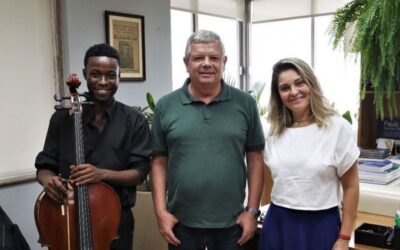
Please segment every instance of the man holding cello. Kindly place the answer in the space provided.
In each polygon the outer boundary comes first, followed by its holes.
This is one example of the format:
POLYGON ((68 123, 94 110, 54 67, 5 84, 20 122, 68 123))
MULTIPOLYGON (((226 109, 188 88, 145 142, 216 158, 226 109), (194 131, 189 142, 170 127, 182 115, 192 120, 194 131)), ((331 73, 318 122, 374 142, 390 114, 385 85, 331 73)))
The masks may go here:
MULTIPOLYGON (((134 221, 131 209, 135 204, 136 196, 136 185, 141 184, 148 174, 151 151, 151 145, 149 127, 144 116, 130 107, 115 100, 113 95, 117 92, 120 74, 120 60, 117 50, 106 44, 98 44, 89 48, 85 54, 83 74, 89 91, 88 96, 89 104, 83 106, 81 114, 81 124, 83 139, 84 157, 85 161, 81 164, 76 165, 76 149, 77 145, 74 134, 76 130, 76 125, 68 110, 57 110, 51 118, 43 150, 38 155, 35 162, 37 170, 37 180, 43 187, 45 192, 52 201, 61 204, 67 199, 68 191, 72 187, 88 185, 103 182, 111 186, 118 196, 121 207, 121 216, 118 228, 118 239, 112 242, 111 249, 132 249, 134 221), (64 180, 68 180, 67 186, 64 180)), ((98 208, 102 210, 108 206, 107 201, 98 208)))

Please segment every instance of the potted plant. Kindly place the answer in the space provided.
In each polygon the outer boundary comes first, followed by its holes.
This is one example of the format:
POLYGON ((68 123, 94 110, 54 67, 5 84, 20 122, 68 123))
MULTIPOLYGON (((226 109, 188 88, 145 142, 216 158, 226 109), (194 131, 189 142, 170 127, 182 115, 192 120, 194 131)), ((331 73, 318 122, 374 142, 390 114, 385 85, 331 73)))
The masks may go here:
POLYGON ((367 88, 374 92, 374 100, 377 116, 384 119, 384 100, 386 99, 390 117, 397 113, 396 99, 395 92, 399 87, 400 83, 400 0, 353 0, 337 10, 331 24, 330 31, 333 47, 336 48, 340 44, 344 44, 343 48, 349 47, 344 52, 355 52, 361 54, 361 99, 364 99, 367 88))
MULTIPOLYGON (((263 105, 261 105, 261 100, 260 100, 264 90, 266 83, 264 82, 258 81, 253 85, 252 89, 247 92, 254 98, 255 102, 256 101, 259 112, 259 117, 264 117, 267 111, 267 107, 263 105)), ((223 77, 225 83, 233 87, 237 86, 236 85, 236 81, 232 75, 228 73, 224 72, 223 77)))
POLYGON ((256 101, 260 117, 264 117, 267 112, 267 107, 261 104, 261 97, 265 88, 266 84, 265 82, 256 82, 253 86, 249 93, 254 99, 256 101))
POLYGON ((146 95, 147 106, 143 107, 139 106, 135 106, 132 108, 134 108, 143 114, 146 118, 147 122, 151 125, 153 120, 153 115, 155 108, 155 102, 150 92, 147 92, 146 95))
MULTIPOLYGON (((150 92, 147 92, 146 95, 147 106, 143 107, 139 106, 134 106, 133 108, 137 109, 139 111, 145 116, 148 123, 151 126, 153 120, 153 116, 156 104, 153 97, 150 92)), ((151 191, 151 184, 150 175, 148 175, 144 182, 140 185, 137 186, 137 190, 140 191, 151 191)))

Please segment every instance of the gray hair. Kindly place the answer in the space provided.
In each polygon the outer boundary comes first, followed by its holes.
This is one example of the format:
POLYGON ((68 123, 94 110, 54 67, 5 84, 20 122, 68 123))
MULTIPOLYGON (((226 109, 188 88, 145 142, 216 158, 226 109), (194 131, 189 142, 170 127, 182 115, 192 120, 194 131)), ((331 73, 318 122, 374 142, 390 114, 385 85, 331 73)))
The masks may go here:
POLYGON ((186 60, 189 56, 191 51, 191 44, 196 43, 211 43, 216 42, 219 46, 221 50, 222 56, 225 56, 225 49, 221 39, 219 35, 211 31, 205 30, 200 30, 194 33, 188 38, 185 50, 185 58, 186 60))

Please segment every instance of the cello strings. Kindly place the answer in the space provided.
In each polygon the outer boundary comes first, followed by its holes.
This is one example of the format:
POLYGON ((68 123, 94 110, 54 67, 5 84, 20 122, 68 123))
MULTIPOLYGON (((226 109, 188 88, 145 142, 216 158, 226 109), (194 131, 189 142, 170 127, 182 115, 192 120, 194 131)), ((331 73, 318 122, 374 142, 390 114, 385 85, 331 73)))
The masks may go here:
MULTIPOLYGON (((92 244, 90 216, 88 186, 86 185, 76 187, 78 191, 78 205, 79 227, 80 237, 79 241, 81 250, 90 250, 93 248, 92 244)), ((75 108, 74 113, 75 129, 76 127, 78 131, 75 132, 76 151, 77 165, 85 163, 85 159, 83 143, 83 138, 82 119, 81 114, 77 105, 74 105, 75 108)))

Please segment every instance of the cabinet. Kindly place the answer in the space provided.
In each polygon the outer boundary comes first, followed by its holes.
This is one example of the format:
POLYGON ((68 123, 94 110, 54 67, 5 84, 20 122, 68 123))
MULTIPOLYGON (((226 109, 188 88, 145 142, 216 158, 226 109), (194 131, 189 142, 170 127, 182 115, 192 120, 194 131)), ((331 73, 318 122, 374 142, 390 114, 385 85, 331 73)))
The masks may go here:
POLYGON ((157 222, 154 211, 151 192, 145 192, 137 191, 137 198, 135 206, 132 210, 134 215, 135 220, 135 224, 133 245, 133 249, 146 250, 167 250, 168 248, 166 241, 162 237, 158 229, 157 222))
MULTIPOLYGON (((365 149, 371 149, 376 148, 377 128, 378 120, 376 116, 374 101, 374 93, 371 91, 367 91, 365 98, 360 102, 358 130, 358 146, 365 149)), ((396 96, 398 114, 393 117, 399 118, 400 106, 400 91, 396 91, 396 96)), ((389 117, 389 114, 386 108, 387 105, 385 103, 385 116, 389 117)))

